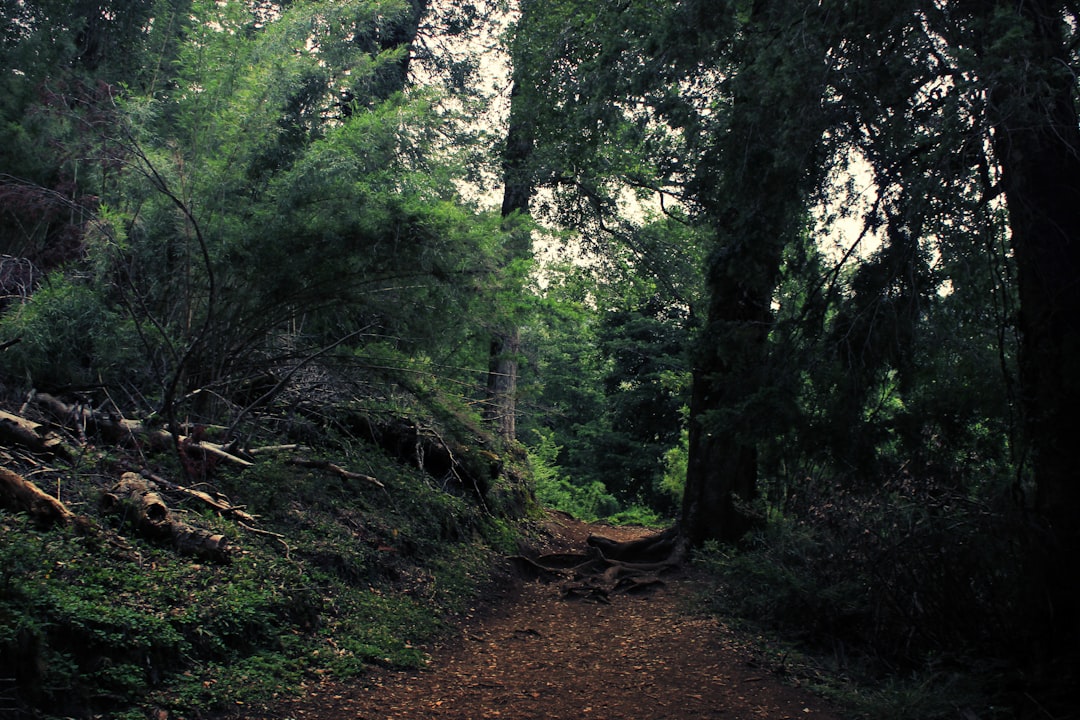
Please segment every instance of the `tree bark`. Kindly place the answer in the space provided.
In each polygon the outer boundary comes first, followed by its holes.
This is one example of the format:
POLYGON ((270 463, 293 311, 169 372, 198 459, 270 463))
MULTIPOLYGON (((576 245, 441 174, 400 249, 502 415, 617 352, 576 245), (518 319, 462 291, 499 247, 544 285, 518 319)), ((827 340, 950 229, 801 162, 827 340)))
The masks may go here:
POLYGON ((515 556, 511 558, 516 568, 523 576, 547 582, 562 582, 562 594, 564 598, 583 599, 609 603, 612 593, 636 593, 665 584, 660 576, 678 569, 685 558, 686 546, 679 529, 673 528, 633 541, 617 541, 597 535, 590 535, 587 540, 588 550, 584 553, 561 553, 541 555, 537 557, 515 556))
POLYGON ((5 411, 0 411, 0 439, 22 446, 35 454, 44 455, 53 455, 69 459, 77 453, 70 447, 55 433, 40 424, 5 411))
POLYGON ((386 80, 384 97, 388 97, 392 94, 404 90, 408 84, 412 54, 411 50, 417 39, 422 21, 428 9, 431 0, 407 0, 409 10, 399 21, 392 26, 385 37, 379 39, 380 50, 388 51, 400 48, 406 49, 403 56, 393 67, 386 80))
MULTIPOLYGON (((522 70, 515 67, 511 98, 510 117, 503 157, 503 177, 504 183, 501 213, 510 236, 507 251, 506 265, 530 256, 532 251, 531 236, 527 228, 509 224, 518 222, 519 216, 528 215, 534 188, 534 175, 530 166, 535 140, 535 130, 523 95, 522 70)), ((516 400, 520 345, 520 330, 511 317, 503 328, 495 328, 490 348, 485 417, 502 439, 510 441, 516 440, 516 400)), ((523 1, 521 5, 522 19, 519 25, 519 33, 525 21, 530 3, 523 1)))
POLYGON ((69 524, 76 516, 60 500, 49 495, 32 483, 21 476, 5 468, 0 468, 0 506, 19 512, 26 512, 40 527, 50 527, 55 524, 69 524))
POLYGON ((986 65, 1010 69, 990 87, 988 112, 993 129, 993 148, 1000 164, 1018 273, 1021 336, 1020 363, 1022 398, 1028 441, 1031 447, 1036 490, 1034 504, 1045 534, 1032 548, 1032 585, 1043 593, 1032 610, 1046 623, 1043 640, 1049 640, 1052 651, 1076 653, 1080 642, 1080 578, 1075 569, 1080 550, 1080 476, 1077 472, 1075 418, 1080 402, 1080 126, 1075 101, 1075 79, 1069 70, 1071 60, 1059 3, 1037 0, 1021 3, 997 3, 983 8, 988 21, 1011 16, 1023 31, 1023 43, 1009 45, 1005 57, 996 57, 997 45, 987 50, 986 65))
POLYGON ((228 539, 223 535, 189 525, 175 518, 154 485, 136 473, 123 473, 119 482, 103 497, 102 502, 106 509, 121 513, 130 514, 138 531, 151 540, 170 542, 178 553, 192 555, 216 562, 229 563, 231 550, 228 539))
POLYGON ((785 247, 803 230, 807 193, 824 171, 815 155, 828 122, 821 107, 825 76, 824 51, 798 37, 785 36, 785 3, 755 1, 750 26, 743 35, 745 64, 728 81, 733 100, 729 124, 697 172, 698 199, 714 227, 716 242, 707 264, 708 304, 706 322, 694 356, 690 414, 688 465, 680 528, 693 546, 711 540, 734 543, 757 522, 750 507, 757 493, 757 446, 761 439, 754 436, 764 410, 758 393, 767 387, 767 339, 773 320, 771 304, 785 247))
POLYGON ((501 438, 510 441, 516 439, 516 396, 519 365, 517 360, 520 349, 520 333, 517 327, 508 329, 502 333, 496 333, 491 342, 487 390, 488 403, 484 414, 485 418, 501 438))

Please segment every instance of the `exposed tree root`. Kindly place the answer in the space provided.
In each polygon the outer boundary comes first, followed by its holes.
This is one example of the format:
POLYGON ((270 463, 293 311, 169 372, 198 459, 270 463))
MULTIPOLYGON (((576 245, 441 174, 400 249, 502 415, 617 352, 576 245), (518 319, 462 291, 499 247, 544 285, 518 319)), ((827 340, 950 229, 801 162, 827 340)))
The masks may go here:
POLYGON ((517 571, 525 577, 549 583, 560 582, 563 598, 580 599, 597 602, 609 602, 612 594, 646 592, 665 583, 660 576, 681 566, 685 551, 677 529, 673 528, 635 541, 621 542, 593 534, 587 539, 588 547, 585 553, 556 553, 541 555, 534 558, 518 555, 511 558, 517 571))

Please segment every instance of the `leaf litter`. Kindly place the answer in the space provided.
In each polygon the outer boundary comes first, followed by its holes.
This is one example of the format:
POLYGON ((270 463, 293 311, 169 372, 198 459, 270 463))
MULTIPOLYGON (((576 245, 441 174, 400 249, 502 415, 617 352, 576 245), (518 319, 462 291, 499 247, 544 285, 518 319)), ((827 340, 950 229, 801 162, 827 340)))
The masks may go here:
MULTIPOLYGON (((236 716, 252 720, 394 720, 404 719, 479 720, 486 718, 553 720, 586 718, 604 720, 794 719, 841 720, 839 712, 809 690, 786 683, 779 675, 764 668, 730 629, 714 618, 689 614, 681 597, 690 591, 692 579, 678 576, 639 594, 620 594, 603 603, 565 597, 556 586, 538 581, 508 580, 484 611, 476 613, 461 631, 431 651, 431 660, 425 669, 404 671, 380 670, 349 683, 327 680, 300 698, 286 700, 257 714, 250 706, 236 716)), ((534 550, 543 553, 581 551, 591 532, 619 541, 639 539, 653 530, 582 523, 562 514, 550 513, 534 550)))

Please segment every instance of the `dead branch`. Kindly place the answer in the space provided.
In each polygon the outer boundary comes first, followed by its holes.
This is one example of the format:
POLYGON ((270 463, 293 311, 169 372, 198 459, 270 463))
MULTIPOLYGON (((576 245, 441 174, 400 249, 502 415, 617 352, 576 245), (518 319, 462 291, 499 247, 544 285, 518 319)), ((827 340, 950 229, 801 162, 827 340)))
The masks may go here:
POLYGON ((301 450, 304 446, 297 444, 281 444, 279 445, 270 445, 247 449, 245 450, 246 454, 253 456, 263 454, 268 454, 282 452, 291 452, 301 450))
POLYGON ((174 448, 177 441, 184 450, 197 450, 242 467, 250 467, 255 464, 228 451, 225 446, 206 441, 201 441, 185 435, 178 435, 174 442, 174 436, 167 430, 161 429, 143 430, 143 435, 153 447, 163 450, 170 450, 174 448))
POLYGON ((362 480, 373 484, 381 488, 385 489, 385 485, 375 477, 350 471, 340 466, 325 460, 298 458, 291 458, 288 463, 296 466, 317 469, 327 470, 336 474, 343 479, 349 479, 362 480))
POLYGON ((208 505, 221 515, 227 517, 234 517, 239 520, 250 522, 255 522, 256 518, 245 511, 240 507, 232 505, 229 501, 221 496, 216 497, 206 492, 190 488, 174 483, 156 475, 145 473, 141 475, 167 491, 184 495, 200 501, 208 505))
MULTIPOLYGON (((148 427, 139 421, 130 420, 108 413, 93 410, 83 405, 72 405, 46 393, 37 393, 33 400, 49 412, 57 421, 80 430, 94 430, 111 442, 122 442, 128 439, 142 437, 156 449, 171 450, 176 446, 173 436, 168 430, 148 427)), ((197 450, 242 467, 251 467, 253 463, 231 452, 227 446, 179 434, 177 439, 184 448, 197 450)))
POLYGON ((270 537, 278 541, 284 547, 286 559, 291 559, 290 556, 291 550, 285 539, 285 535, 266 530, 253 527, 248 525, 243 522, 238 521, 237 524, 244 529, 252 533, 270 537))
POLYGON ((110 442, 122 442, 132 437, 135 433, 142 432, 142 424, 136 421, 127 420, 116 414, 94 410, 82 403, 70 404, 47 393, 35 393, 32 399, 34 403, 51 415, 56 422, 66 427, 77 429, 83 437, 87 431, 97 433, 110 442))

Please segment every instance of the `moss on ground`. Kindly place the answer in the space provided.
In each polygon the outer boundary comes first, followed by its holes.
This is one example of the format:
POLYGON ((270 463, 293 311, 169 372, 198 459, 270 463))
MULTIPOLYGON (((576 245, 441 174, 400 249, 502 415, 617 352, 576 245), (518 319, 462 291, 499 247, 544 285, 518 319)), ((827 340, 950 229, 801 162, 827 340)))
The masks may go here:
MULTIPOLYGON (((311 454, 360 474, 377 478, 379 483, 288 463, 289 456, 261 460, 239 473, 219 465, 198 488, 218 494, 256 518, 254 523, 223 517, 191 498, 165 492, 170 508, 187 523, 227 535, 234 549, 229 564, 215 564, 180 556, 171 547, 142 539, 125 519, 100 513, 98 500, 133 459, 115 455, 84 456, 78 466, 31 476, 39 485, 91 520, 89 527, 40 529, 26 515, 0 510, 0 679, 6 679, 0 707, 50 717, 143 717, 154 707, 188 719, 240 704, 257 707, 326 677, 344 679, 362 674, 373 666, 418 667, 427 661, 423 648, 447 628, 446 617, 466 607, 488 578, 493 555, 514 548, 514 523, 465 492, 364 442, 349 441, 311 449, 311 454)), ((139 458, 141 466, 179 481, 173 462, 167 457, 139 458)))

